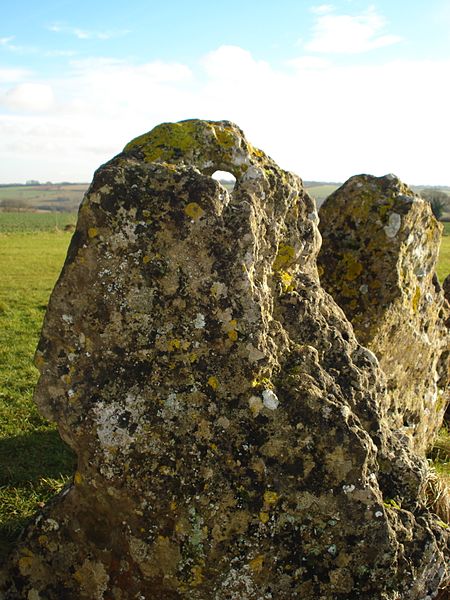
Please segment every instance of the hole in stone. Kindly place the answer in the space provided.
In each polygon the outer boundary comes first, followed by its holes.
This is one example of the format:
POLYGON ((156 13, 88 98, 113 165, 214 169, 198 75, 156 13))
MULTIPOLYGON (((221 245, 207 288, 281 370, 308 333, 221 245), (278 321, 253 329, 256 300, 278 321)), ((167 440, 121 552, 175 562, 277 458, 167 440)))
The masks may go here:
POLYGON ((236 178, 230 172, 217 170, 212 174, 212 178, 217 180, 231 193, 234 189, 236 182, 236 178))

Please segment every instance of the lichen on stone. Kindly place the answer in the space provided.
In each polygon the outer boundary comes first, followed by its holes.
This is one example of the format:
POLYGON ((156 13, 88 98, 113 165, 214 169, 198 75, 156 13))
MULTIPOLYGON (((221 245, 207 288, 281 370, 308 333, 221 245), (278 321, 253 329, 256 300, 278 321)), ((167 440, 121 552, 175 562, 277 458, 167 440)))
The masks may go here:
MULTIPOLYGON (((162 125, 127 144, 124 151, 99 169, 84 200, 63 271, 52 294, 36 356, 40 377, 34 398, 42 414, 55 421, 62 436, 79 457, 74 482, 31 523, 0 575, 0 587, 6 600, 40 597, 49 600, 163 600, 268 600, 419 599, 435 592, 445 576, 445 551, 448 535, 420 497, 426 463, 393 431, 385 417, 386 381, 375 355, 358 343, 349 320, 319 282, 316 260, 320 245, 316 207, 297 176, 284 171, 247 141, 239 128, 230 123, 194 120, 162 125), (223 186, 210 177, 217 169, 234 173, 237 184, 225 203, 223 186), (400 509, 385 506, 388 499, 399 503, 400 509)), ((363 272, 350 261, 352 276, 345 282, 363 284, 363 272)), ((386 201, 386 222, 393 207, 386 201)), ((364 203, 357 219, 369 210, 364 203)), ((369 281, 367 296, 375 289, 369 281)))
POLYGON ((407 436, 416 450, 423 454, 431 445, 440 427, 449 398, 449 365, 450 337, 447 324, 450 316, 450 308, 438 283, 435 269, 439 250, 442 227, 433 216, 430 206, 393 175, 378 178, 367 175, 354 176, 327 199, 321 208, 320 228, 323 240, 319 261, 322 284, 342 308, 352 323, 358 340, 376 354, 388 380, 388 391, 385 409, 392 427, 407 436), (445 400, 440 405, 436 402, 439 395, 445 400))

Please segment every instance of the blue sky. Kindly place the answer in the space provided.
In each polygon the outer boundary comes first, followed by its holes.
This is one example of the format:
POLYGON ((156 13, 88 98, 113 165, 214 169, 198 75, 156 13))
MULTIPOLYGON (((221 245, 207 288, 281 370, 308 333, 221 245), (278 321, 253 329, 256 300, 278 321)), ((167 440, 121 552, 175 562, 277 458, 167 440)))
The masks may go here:
POLYGON ((354 174, 363 172, 381 175, 391 171, 410 184, 450 185, 449 141, 450 137, 450 0, 377 1, 341 0, 326 3, 288 0, 205 2, 200 0, 160 2, 147 1, 23 0, 19 3, 3 3, 0 27, 0 182, 23 182, 28 179, 90 181, 96 168, 115 154, 132 138, 163 122, 195 117, 236 121, 253 144, 270 154, 279 164, 306 179, 343 181, 354 174))

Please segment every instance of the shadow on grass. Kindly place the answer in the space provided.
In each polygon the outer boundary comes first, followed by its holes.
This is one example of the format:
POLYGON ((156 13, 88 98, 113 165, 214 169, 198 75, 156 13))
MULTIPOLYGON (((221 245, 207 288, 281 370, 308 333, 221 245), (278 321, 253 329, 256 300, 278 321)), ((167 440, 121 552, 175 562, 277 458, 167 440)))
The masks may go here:
POLYGON ((0 440, 0 561, 5 557, 19 536, 23 528, 38 509, 61 490, 74 473, 76 464, 74 454, 61 439, 55 430, 46 429, 0 440))
POLYGON ((57 431, 48 429, 2 439, 0 441, 0 486, 11 485, 17 486, 25 483, 36 482, 43 478, 55 479, 63 475, 71 475, 74 470, 75 455, 61 439, 57 431))

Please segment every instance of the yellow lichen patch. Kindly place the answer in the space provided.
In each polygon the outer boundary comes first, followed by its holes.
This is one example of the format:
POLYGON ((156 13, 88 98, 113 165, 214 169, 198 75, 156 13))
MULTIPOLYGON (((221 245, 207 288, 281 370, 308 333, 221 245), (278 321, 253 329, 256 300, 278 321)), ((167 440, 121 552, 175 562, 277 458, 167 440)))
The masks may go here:
POLYGON ((205 211, 204 210, 199 204, 195 202, 190 202, 184 209, 185 214, 192 219, 197 220, 202 217, 205 211))
POLYGON ((198 565, 195 565, 191 570, 191 579, 189 583, 193 587, 199 586, 204 580, 204 576, 202 572, 202 566, 198 565))
POLYGON ((22 575, 23 576, 27 576, 31 573, 34 561, 34 557, 32 556, 24 556, 19 559, 18 562, 19 569, 22 575))
POLYGON ((264 556, 262 555, 258 555, 253 559, 249 562, 249 566, 252 571, 256 573, 262 572, 261 571, 263 566, 264 560, 264 556))
POLYGON ((259 378, 255 378, 251 383, 251 387, 255 388, 256 387, 263 387, 266 389, 273 389, 274 387, 270 379, 266 377, 263 377, 259 378))
POLYGON ((237 341, 238 337, 238 333, 235 329, 228 331, 228 333, 227 334, 229 339, 234 342, 237 341))
POLYGON ((152 162, 158 160, 170 162, 174 157, 176 151, 180 151, 186 152, 199 144, 195 138, 195 134, 198 128, 198 124, 194 121, 181 123, 163 123, 156 127, 151 131, 132 140, 124 149, 125 153, 139 147, 142 151, 147 162, 152 162))
POLYGON ((237 325, 237 321, 236 319, 232 319, 228 321, 227 321, 222 325, 222 329, 227 335, 229 339, 233 342, 235 342, 238 338, 238 333, 236 330, 237 325))
POLYGON ((41 369, 45 364, 45 361, 42 354, 41 353, 37 353, 35 357, 34 363, 37 369, 41 369))
POLYGON ((167 340, 167 342, 166 347, 169 352, 175 352, 173 351, 178 350, 182 347, 182 343, 181 340, 177 339, 169 339, 171 340, 167 340))
POLYGON ((275 273, 291 265, 295 260, 295 250, 292 246, 288 245, 280 245, 277 255, 273 263, 272 268, 275 273))
POLYGON ((159 467, 159 472, 164 475, 169 476, 174 474, 173 470, 169 467, 167 465, 163 465, 159 467))
POLYGON ((421 296, 421 291, 419 287, 416 287, 412 300, 412 305, 414 312, 417 312, 418 309, 421 296))
POLYGON ((98 231, 97 228, 93 227, 92 227, 88 229, 88 237, 90 238, 94 238, 98 235, 98 231))
POLYGON ((174 511, 177 509, 177 502, 174 500, 173 499, 170 503, 170 508, 173 512, 174 511))
POLYGON ((249 149, 251 153, 259 158, 264 158, 266 157, 265 153, 261 150, 257 148, 256 148, 250 144, 249 145, 249 149))
POLYGON ((76 485, 80 485, 83 481, 83 477, 79 471, 76 471, 74 477, 74 482, 76 485))
POLYGON ((208 384, 213 390, 217 390, 219 386, 219 382, 216 376, 210 376, 208 379, 208 384))
POLYGON ((278 501, 279 497, 277 493, 271 490, 266 490, 264 494, 264 503, 269 506, 274 506, 278 501))
POLYGON ((149 263, 151 259, 148 255, 144 255, 142 260, 144 264, 148 264, 149 263))
POLYGON ((344 255, 343 260, 345 271, 344 276, 347 280, 352 281, 356 279, 363 271, 363 265, 355 258, 353 254, 348 253, 344 255))
POLYGON ((281 270, 280 269, 279 273, 282 286, 284 292, 294 291, 293 290, 293 275, 285 271, 281 270))
POLYGON ((341 281, 340 283, 342 291, 342 295, 347 298, 354 298, 358 297, 358 289, 354 286, 350 285, 346 282, 345 281, 341 281))
POLYGON ((234 134, 233 130, 229 128, 223 128, 213 127, 216 138, 221 146, 225 148, 231 148, 235 145, 237 141, 234 134))
POLYGON ((82 583, 83 579, 83 574, 80 568, 74 573, 73 577, 78 583, 82 583))
POLYGON ((263 511, 262 510, 259 514, 259 520, 264 524, 265 524, 269 521, 270 517, 270 516, 267 512, 263 511))

